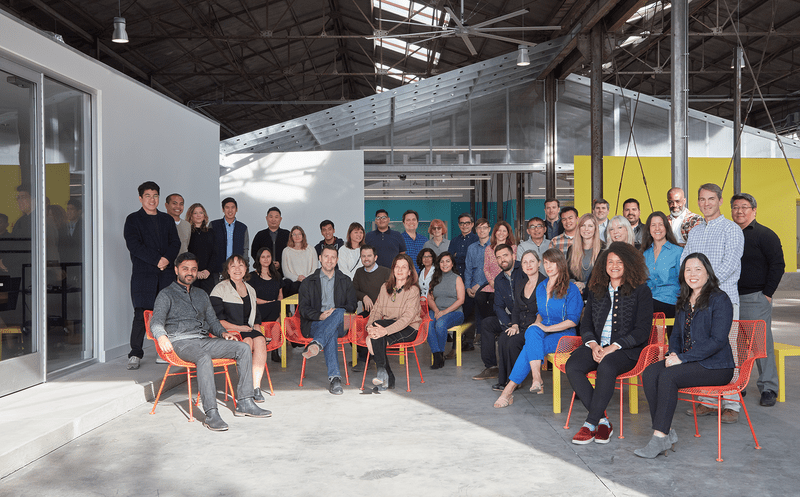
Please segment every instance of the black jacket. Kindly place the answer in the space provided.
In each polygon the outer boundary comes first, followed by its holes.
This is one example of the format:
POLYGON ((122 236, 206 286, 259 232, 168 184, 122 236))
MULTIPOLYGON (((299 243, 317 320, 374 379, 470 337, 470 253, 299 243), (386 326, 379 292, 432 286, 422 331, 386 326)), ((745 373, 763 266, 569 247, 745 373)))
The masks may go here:
MULTIPOLYGON (((253 239, 251 246, 251 256, 255 260, 259 249, 266 247, 271 251, 274 261, 282 261, 282 254, 287 245, 290 235, 288 230, 282 228, 278 228, 275 247, 273 245, 272 238, 269 232, 269 227, 258 232, 253 239)), ((280 275, 283 276, 282 268, 279 268, 280 275)))
POLYGON ((131 290, 132 303, 134 308, 153 309, 156 297, 160 290, 170 285, 175 279, 175 275, 173 263, 178 254, 181 244, 173 217, 160 211, 154 216, 148 215, 142 208, 126 217, 124 228, 124 236, 132 263, 131 290), (162 271, 157 266, 161 257, 165 257, 169 262, 169 266, 162 271))
MULTIPOLYGON (((612 327, 610 343, 618 343, 622 348, 619 352, 625 353, 630 360, 637 360, 642 350, 647 343, 652 329, 653 313, 653 306, 652 293, 645 283, 634 289, 629 295, 623 295, 619 292, 619 308, 612 317, 612 327)), ((587 291, 588 298, 580 325, 581 336, 584 344, 593 340, 600 344, 603 329, 610 309, 612 305, 611 297, 606 289, 599 300, 592 291, 587 291)))
MULTIPOLYGON (((527 328, 535 322, 538 311, 538 305, 536 299, 536 290, 531 294, 530 304, 526 303, 523 298, 525 285, 527 284, 528 278, 523 273, 523 277, 516 282, 514 292, 514 304, 510 324, 517 324, 519 328, 520 332, 524 332, 527 328)), ((539 271, 536 286, 537 288, 547 277, 539 271)))
MULTIPOLYGON (((314 273, 303 280, 298 292, 298 311, 301 322, 301 331, 304 337, 309 338, 311 322, 318 321, 321 314, 321 283, 320 276, 322 269, 318 268, 314 273)), ((334 304, 336 308, 344 308, 345 312, 354 313, 357 306, 356 292, 350 278, 335 267, 334 286, 334 304)))

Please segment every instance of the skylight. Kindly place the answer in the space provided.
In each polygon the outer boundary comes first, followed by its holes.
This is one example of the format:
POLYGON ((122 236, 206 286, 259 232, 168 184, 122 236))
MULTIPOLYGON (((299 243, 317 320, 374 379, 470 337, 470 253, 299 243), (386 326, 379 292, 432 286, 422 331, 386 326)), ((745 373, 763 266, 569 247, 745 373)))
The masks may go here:
MULTIPOLYGON (((384 48, 422 61, 427 62, 429 57, 430 51, 425 48, 412 43, 408 43, 396 38, 390 38, 386 39, 375 39, 374 41, 377 48, 384 48)), ((439 64, 440 52, 434 52, 433 65, 439 64)))
POLYGON ((439 20, 444 14, 444 25, 448 24, 450 20, 450 16, 446 12, 433 8, 421 3, 402 0, 392 0, 388 1, 380 0, 373 0, 373 6, 380 9, 385 12, 390 13, 411 21, 426 25, 440 25, 439 20))

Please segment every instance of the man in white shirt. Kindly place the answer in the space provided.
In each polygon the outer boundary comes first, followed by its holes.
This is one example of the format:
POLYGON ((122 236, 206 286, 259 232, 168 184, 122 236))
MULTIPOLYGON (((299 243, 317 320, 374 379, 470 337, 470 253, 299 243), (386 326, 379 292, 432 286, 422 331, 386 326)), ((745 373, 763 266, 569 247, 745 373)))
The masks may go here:
POLYGON ((686 200, 685 195, 682 189, 676 187, 669 190, 667 196, 668 205, 670 212, 669 221, 674 235, 679 245, 684 246, 687 242, 689 233, 694 226, 703 221, 702 216, 693 213, 686 208, 686 200))

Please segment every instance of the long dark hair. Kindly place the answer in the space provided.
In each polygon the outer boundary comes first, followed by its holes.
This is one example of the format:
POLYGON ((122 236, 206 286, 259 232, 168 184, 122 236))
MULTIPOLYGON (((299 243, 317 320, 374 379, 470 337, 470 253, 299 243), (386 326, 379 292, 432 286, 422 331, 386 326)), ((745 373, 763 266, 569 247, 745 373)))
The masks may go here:
POLYGON ((690 297, 693 291, 688 285, 685 280, 684 273, 687 261, 694 259, 698 259, 708 273, 708 279, 695 302, 695 311, 698 311, 708 306, 708 302, 711 294, 720 290, 719 285, 719 281, 715 274, 709 259, 703 253, 692 253, 686 257, 680 267, 679 278, 681 288, 676 305, 676 309, 687 309, 690 305, 690 297))
POLYGON ((436 260, 437 258, 435 252, 430 248, 424 248, 418 252, 416 263, 417 261, 417 267, 419 267, 421 271, 424 267, 423 260, 424 255, 429 253, 431 255, 434 268, 435 270, 436 260))
POLYGON ((280 275, 275 267, 274 262, 275 262, 273 252, 267 247, 261 247, 258 251, 253 264, 256 273, 260 278, 261 274, 262 268, 260 261, 261 256, 265 251, 269 253, 273 262, 269 266, 268 271, 270 278, 276 280, 280 281, 280 275))
POLYGON ((567 293, 570 285, 568 268, 565 256, 560 249, 552 248, 545 251, 542 255, 542 260, 556 264, 559 273, 555 280, 553 289, 556 298, 563 299, 567 293))
POLYGON ((414 270, 414 266, 411 257, 405 254, 398 254, 393 260, 391 266, 390 275, 385 284, 386 289, 388 294, 391 295, 396 285, 396 279, 394 274, 394 270, 398 262, 402 260, 407 262, 410 274, 403 287, 403 290, 408 290, 413 287, 418 288, 418 278, 416 273, 414 270))
POLYGON ((451 272, 457 275, 459 274, 455 265, 454 258, 450 252, 445 251, 440 254, 436 260, 434 272, 432 276, 431 281, 429 287, 429 292, 433 291, 434 287, 440 283, 442 279, 444 274, 441 269, 441 262, 444 257, 450 258, 453 265, 451 272))
POLYGON ((653 244, 653 239, 650 230, 651 223, 653 218, 657 217, 661 218, 664 224, 666 233, 665 237, 668 242, 677 245, 677 243, 668 218, 662 211, 656 211, 648 216, 642 235, 641 251, 644 252, 653 244))
POLYGON ((588 286, 597 299, 602 299, 604 295, 608 293, 608 287, 610 280, 606 267, 609 254, 614 254, 622 260, 623 270, 622 282, 619 289, 623 297, 631 294, 633 290, 647 281, 648 277, 648 272, 643 254, 632 245, 622 242, 613 242, 606 250, 601 253, 596 262, 588 286))

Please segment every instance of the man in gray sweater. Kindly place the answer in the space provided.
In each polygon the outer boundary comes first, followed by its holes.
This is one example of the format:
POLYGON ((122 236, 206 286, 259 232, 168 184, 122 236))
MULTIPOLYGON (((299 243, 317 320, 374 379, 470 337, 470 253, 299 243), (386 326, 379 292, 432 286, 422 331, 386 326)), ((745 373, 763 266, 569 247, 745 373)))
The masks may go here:
POLYGON ((199 390, 202 398, 205 415, 204 426, 213 431, 225 431, 229 427, 220 417, 216 402, 216 391, 212 359, 223 358, 235 358, 240 373, 237 388, 237 404, 234 416, 269 417, 271 412, 257 407, 253 399, 254 391, 251 372, 252 366, 252 354, 249 346, 237 340, 237 336, 226 331, 219 322, 205 291, 191 285, 197 276, 198 267, 196 257, 190 253, 186 252, 179 255, 174 263, 178 280, 162 290, 156 298, 150 328, 162 351, 168 353, 173 351, 182 359, 195 364, 199 390), (218 338, 209 338, 209 332, 218 338))

